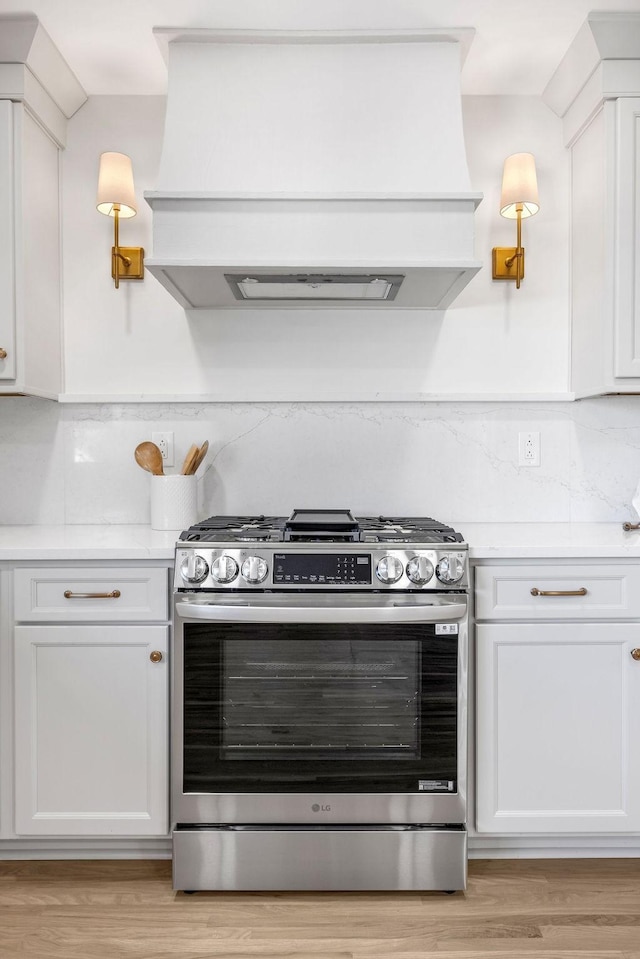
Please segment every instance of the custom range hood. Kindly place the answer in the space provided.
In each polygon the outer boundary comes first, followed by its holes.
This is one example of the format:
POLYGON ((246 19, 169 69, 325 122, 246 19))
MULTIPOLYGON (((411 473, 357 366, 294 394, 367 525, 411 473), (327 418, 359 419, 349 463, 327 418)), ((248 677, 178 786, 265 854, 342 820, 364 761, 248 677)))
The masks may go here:
POLYGON ((310 32, 181 30, 159 28, 154 31, 167 60, 169 79, 165 132, 157 190, 144 194, 153 211, 153 254, 145 265, 186 309, 378 309, 382 308, 445 309, 482 265, 473 256, 473 215, 482 195, 471 191, 462 133, 460 70, 474 31, 468 30, 310 32))

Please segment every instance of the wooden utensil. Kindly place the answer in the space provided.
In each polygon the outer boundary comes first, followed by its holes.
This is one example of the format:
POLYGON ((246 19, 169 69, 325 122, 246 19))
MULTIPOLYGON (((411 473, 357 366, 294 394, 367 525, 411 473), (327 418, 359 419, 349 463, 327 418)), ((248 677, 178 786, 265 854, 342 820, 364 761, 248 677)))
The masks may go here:
POLYGON ((195 473, 203 461, 205 457, 209 447, 209 442, 205 441, 199 450, 194 464, 192 470, 193 473, 195 473))
POLYGON ((199 447, 194 443, 189 449, 185 457, 181 471, 181 475, 189 475, 194 472, 193 467, 199 452, 199 447))
POLYGON ((154 475, 164 475, 163 466, 162 454, 158 446, 150 441, 145 441, 137 446, 134 452, 135 459, 139 466, 148 471, 154 475))

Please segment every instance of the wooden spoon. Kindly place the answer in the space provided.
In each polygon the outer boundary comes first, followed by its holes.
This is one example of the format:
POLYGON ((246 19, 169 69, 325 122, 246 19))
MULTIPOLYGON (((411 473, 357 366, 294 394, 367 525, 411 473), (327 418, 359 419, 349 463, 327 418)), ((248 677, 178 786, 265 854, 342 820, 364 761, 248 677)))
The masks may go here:
POLYGON ((192 468, 192 473, 196 473, 197 470, 203 461, 205 457, 209 447, 209 442, 205 441, 198 451, 194 464, 192 468))
POLYGON ((145 441, 137 446, 134 452, 135 459, 139 466, 148 471, 154 475, 164 475, 163 466, 162 454, 157 445, 149 441, 145 441))
POLYGON ((195 461, 199 451, 199 447, 194 443, 189 449, 185 457, 181 471, 182 475, 190 475, 193 471, 193 464, 195 461))

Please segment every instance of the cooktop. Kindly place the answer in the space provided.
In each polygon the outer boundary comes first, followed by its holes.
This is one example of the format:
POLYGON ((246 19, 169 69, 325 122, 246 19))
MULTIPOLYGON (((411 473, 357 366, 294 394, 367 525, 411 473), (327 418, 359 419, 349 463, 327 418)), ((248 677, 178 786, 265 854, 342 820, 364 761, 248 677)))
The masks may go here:
POLYGON ((180 542, 227 543, 258 542, 304 542, 429 543, 440 544, 465 542, 463 536, 451 527, 429 517, 388 516, 354 517, 349 509, 295 509, 290 517, 255 515, 213 516, 194 525, 180 535, 180 542))

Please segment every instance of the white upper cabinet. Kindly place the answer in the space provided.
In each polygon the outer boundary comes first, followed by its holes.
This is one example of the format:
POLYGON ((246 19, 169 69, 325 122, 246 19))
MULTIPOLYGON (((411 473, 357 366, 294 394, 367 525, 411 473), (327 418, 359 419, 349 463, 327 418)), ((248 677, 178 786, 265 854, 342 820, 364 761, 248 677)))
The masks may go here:
POLYGON ((616 166, 616 229, 614 243, 614 312, 615 334, 614 374, 618 383, 623 378, 635 377, 634 391, 640 381, 640 290, 638 282, 640 273, 640 97, 616 100, 615 130, 616 166))
POLYGON ((0 138, 0 201, 3 211, 0 228, 0 244, 2 251, 0 282, 2 309, 0 316, 0 391, 5 392, 21 392, 55 398, 61 390, 61 304, 60 269, 59 148, 21 103, 0 100, 1 133, 0 138))
POLYGON ((14 236, 13 131, 13 105, 9 100, 0 102, 0 305, 0 390, 7 381, 14 382, 16 375, 15 352, 15 296, 13 279, 14 271, 14 236))
POLYGON ((571 358, 571 389, 578 397, 610 392, 637 392, 640 388, 640 174, 640 13, 615 14, 591 13, 547 87, 543 98, 563 120, 565 142, 570 154, 571 180, 570 202, 571 358))
POLYGON ((54 398, 62 391, 60 200, 60 152, 64 145, 66 122, 87 97, 34 15, 0 17, 1 42, 0 49, 0 393, 25 393, 54 398))

